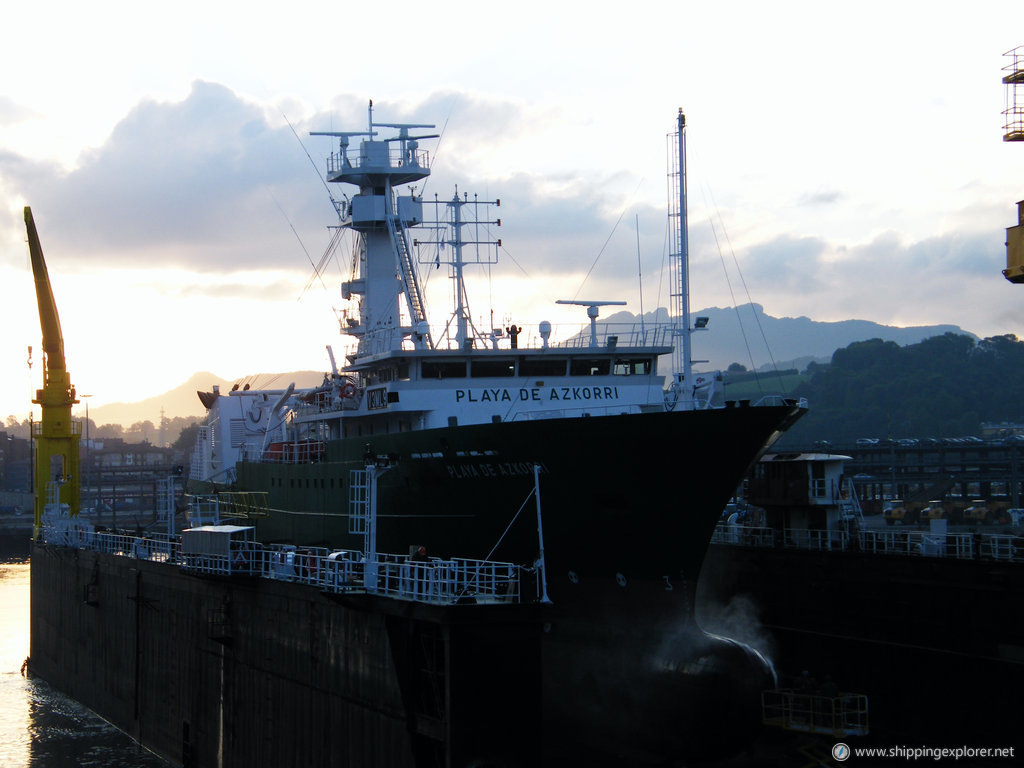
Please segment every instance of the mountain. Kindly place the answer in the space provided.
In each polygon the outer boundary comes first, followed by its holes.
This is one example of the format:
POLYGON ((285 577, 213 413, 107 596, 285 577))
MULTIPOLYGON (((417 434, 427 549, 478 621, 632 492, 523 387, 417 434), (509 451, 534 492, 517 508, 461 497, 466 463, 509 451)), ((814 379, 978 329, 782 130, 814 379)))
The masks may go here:
MULTIPOLYGON (((730 363, 737 362, 749 369, 772 368, 772 362, 780 369, 793 368, 804 369, 809 361, 828 362, 836 349, 844 348, 854 342, 877 338, 904 346, 949 332, 978 339, 975 335, 954 325, 911 326, 905 327, 888 326, 865 320, 815 321, 807 317, 776 317, 766 314, 761 305, 752 303, 735 308, 708 308, 690 313, 693 318, 705 317, 709 319, 706 332, 695 333, 693 339, 693 357, 708 362, 697 365, 700 370, 726 369, 730 363)), ((623 311, 601 319, 598 323, 638 323, 640 316, 623 311)), ((667 322, 668 314, 664 307, 643 315, 646 323, 667 322)))
MULTIPOLYGON (((137 402, 108 404, 90 409, 89 418, 96 424, 120 424, 125 427, 140 421, 150 421, 155 425, 159 424, 162 408, 165 418, 196 416, 204 417, 206 412, 197 395, 197 391, 210 391, 215 384, 224 392, 229 391, 235 382, 224 379, 208 372, 195 373, 185 382, 163 394, 137 402)), ((297 371, 277 374, 262 374, 238 380, 241 385, 248 383, 253 388, 285 388, 293 381, 299 388, 319 385, 323 379, 323 372, 307 371, 297 371)))

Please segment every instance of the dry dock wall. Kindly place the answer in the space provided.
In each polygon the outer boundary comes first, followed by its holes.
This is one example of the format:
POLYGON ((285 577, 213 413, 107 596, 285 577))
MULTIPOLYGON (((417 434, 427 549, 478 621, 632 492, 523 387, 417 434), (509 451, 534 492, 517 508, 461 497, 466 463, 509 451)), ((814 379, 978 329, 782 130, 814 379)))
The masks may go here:
POLYGON ((697 616, 712 628, 749 641, 771 657, 780 673, 793 678, 806 669, 819 683, 827 673, 843 689, 868 695, 872 737, 878 744, 914 743, 937 744, 964 743, 1012 744, 1020 741, 1020 707, 1007 705, 1024 685, 1024 568, 1023 564, 927 557, 713 545, 705 560, 697 593, 697 616))
POLYGON ((527 609, 514 606, 456 606, 441 608, 363 596, 338 599, 299 584, 243 577, 198 577, 171 565, 88 551, 37 545, 32 552, 31 670, 173 762, 183 766, 382 766, 462 766, 480 759, 511 765, 537 764, 540 738, 540 625, 527 609))

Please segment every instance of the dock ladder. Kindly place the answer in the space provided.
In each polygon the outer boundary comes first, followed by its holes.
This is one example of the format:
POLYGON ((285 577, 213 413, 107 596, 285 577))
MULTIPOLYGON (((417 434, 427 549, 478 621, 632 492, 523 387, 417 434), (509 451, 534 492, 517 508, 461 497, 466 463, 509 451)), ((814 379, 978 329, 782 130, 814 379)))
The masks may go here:
POLYGON ((367 473, 366 469, 350 470, 349 501, 349 513, 348 530, 349 534, 365 535, 367 531, 369 514, 367 473))

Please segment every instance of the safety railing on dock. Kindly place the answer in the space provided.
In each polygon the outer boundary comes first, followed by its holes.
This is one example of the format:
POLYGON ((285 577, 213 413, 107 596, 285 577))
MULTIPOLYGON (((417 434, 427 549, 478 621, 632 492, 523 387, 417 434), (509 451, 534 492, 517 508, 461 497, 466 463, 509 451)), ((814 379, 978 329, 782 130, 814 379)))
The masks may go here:
POLYGON ((867 697, 859 694, 841 693, 835 696, 829 696, 786 689, 776 689, 762 692, 763 724, 780 727, 789 730, 821 734, 829 734, 835 737, 867 734, 869 729, 867 697))
POLYGON ((772 548, 776 546, 776 538, 774 529, 766 527, 761 527, 737 525, 731 525, 725 522, 721 522, 716 527, 712 535, 711 544, 731 544, 755 547, 772 548))
POLYGON ((1024 537, 1005 534, 992 534, 983 537, 979 548, 981 556, 990 559, 1009 562, 1024 562, 1024 537))
POLYGON ((361 552, 320 548, 300 548, 284 545, 264 545, 247 538, 227 538, 221 551, 184 552, 180 536, 138 536, 120 532, 98 532, 67 523, 43 528, 42 537, 49 544, 97 551, 107 554, 174 564, 191 573, 212 576, 245 576, 305 584, 330 593, 371 594, 392 598, 444 605, 460 603, 515 603, 541 598, 534 569, 510 563, 459 558, 443 559, 381 553, 368 560, 361 552))
POLYGON ((942 535, 936 535, 926 531, 870 531, 860 531, 859 538, 860 546, 863 551, 881 554, 892 554, 935 557, 949 557, 959 559, 975 559, 974 535, 969 533, 954 533, 942 535))
POLYGON ((784 529, 783 534, 783 544, 784 548, 809 549, 823 551, 845 551, 848 547, 850 538, 847 532, 839 530, 797 529, 784 529))
POLYGON ((858 551, 873 554, 947 558, 967 560, 980 559, 1024 563, 1024 536, 1001 534, 948 533, 944 535, 915 530, 861 530, 853 535, 841 530, 799 529, 786 529, 779 531, 765 527, 735 525, 720 521, 716 527, 711 539, 711 544, 766 548, 779 548, 839 552, 858 551))

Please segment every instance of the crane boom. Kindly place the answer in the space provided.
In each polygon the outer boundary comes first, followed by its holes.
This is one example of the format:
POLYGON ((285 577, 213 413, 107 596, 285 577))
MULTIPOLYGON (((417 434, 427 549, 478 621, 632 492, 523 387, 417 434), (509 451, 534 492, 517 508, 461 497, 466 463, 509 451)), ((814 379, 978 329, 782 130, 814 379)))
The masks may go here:
POLYGON ((34 524, 37 535, 41 526, 44 507, 49 501, 66 504, 70 516, 78 515, 80 504, 79 458, 80 424, 72 421, 72 405, 79 403, 67 369, 60 321, 35 223, 30 208, 25 206, 24 214, 36 291, 43 345, 43 385, 32 402, 42 407, 41 423, 32 426, 36 452, 34 487, 34 524))

